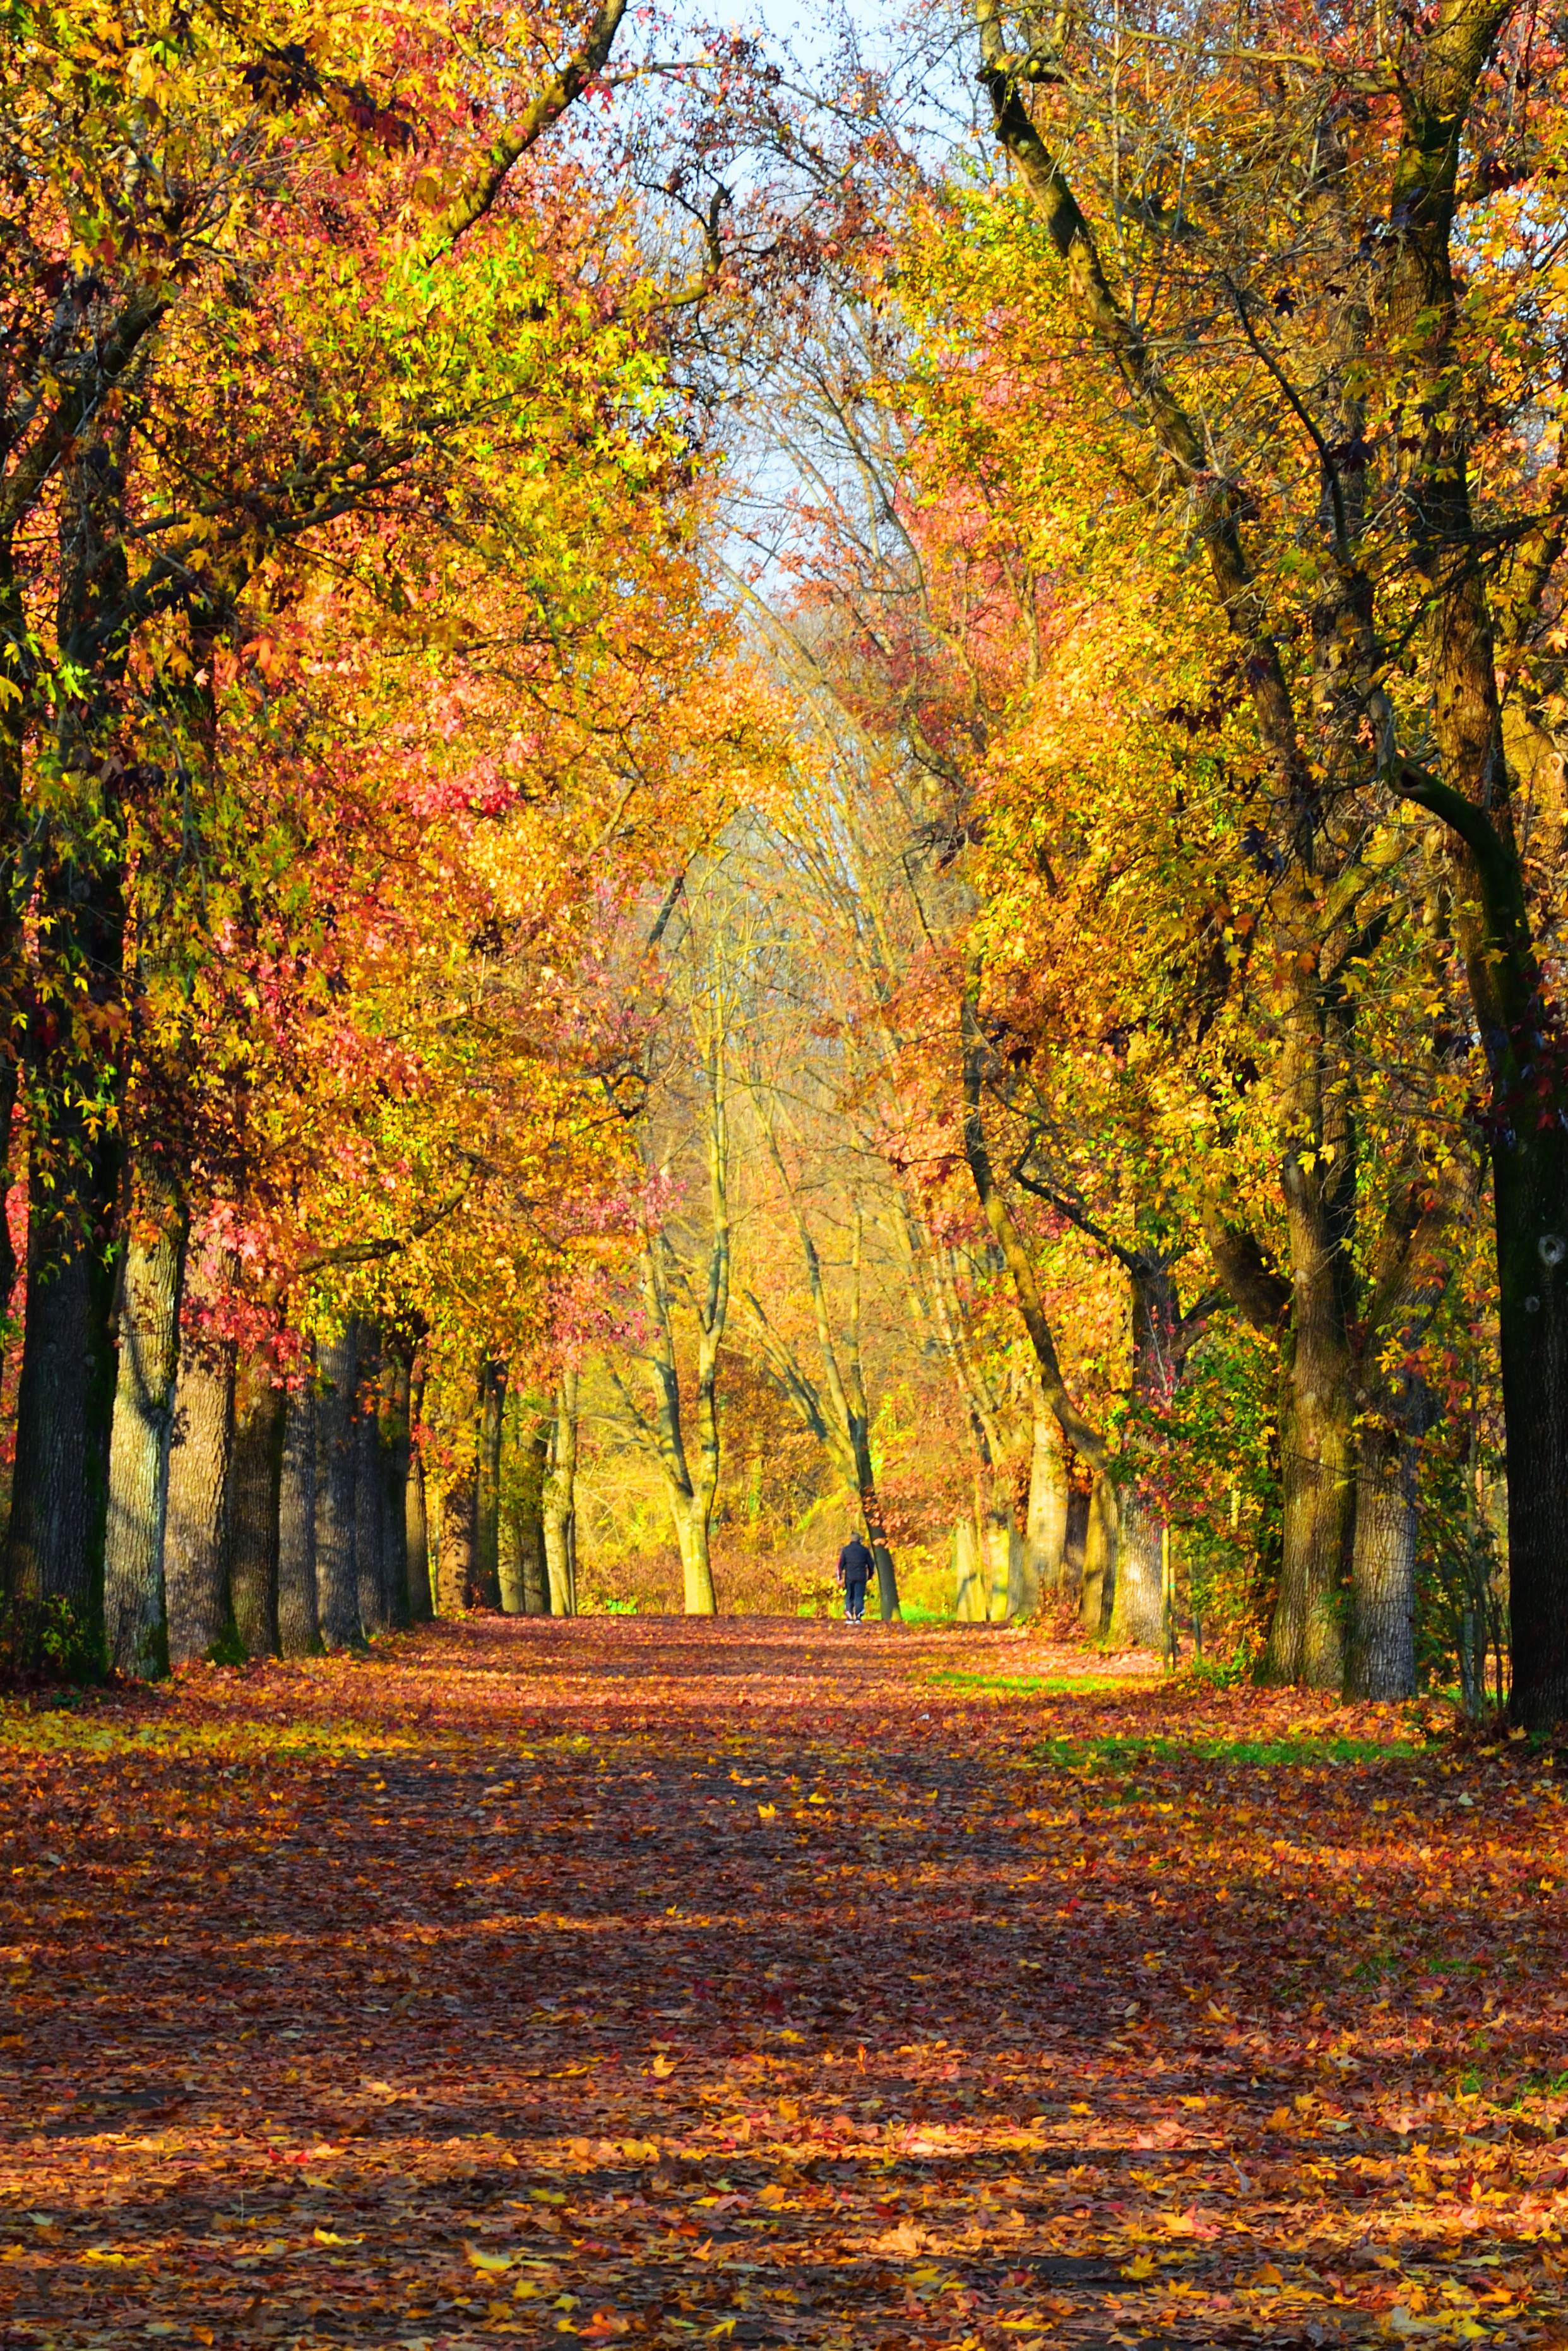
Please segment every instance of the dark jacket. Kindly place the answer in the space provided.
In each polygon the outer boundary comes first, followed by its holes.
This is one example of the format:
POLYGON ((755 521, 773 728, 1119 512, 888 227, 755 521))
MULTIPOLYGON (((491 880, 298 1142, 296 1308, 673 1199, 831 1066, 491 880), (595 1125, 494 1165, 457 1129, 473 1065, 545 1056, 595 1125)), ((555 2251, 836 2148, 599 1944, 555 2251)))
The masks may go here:
POLYGON ((841 1581, 846 1584, 866 1583, 874 1568, 873 1554, 857 1534, 841 1550, 838 1565, 841 1581))

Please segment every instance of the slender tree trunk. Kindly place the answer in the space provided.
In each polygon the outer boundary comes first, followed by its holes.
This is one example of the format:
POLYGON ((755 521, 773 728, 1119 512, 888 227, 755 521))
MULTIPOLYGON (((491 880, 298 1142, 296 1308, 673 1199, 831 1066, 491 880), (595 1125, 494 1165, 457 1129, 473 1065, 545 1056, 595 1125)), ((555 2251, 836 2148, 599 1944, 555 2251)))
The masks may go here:
POLYGON ((358 1363, 356 1322, 350 1317, 337 1332, 318 1342, 317 1359, 320 1384, 317 1405, 317 1477, 316 1551, 318 1611, 320 1636, 329 1649, 342 1649, 363 1640, 359 1606, 355 1520, 357 1455, 354 1412, 358 1363))
POLYGON ((520 1396, 514 1405, 501 1480, 502 1492, 499 1514, 499 1577, 502 1610, 512 1615, 548 1612, 548 1599, 543 1608, 530 1607, 530 1582, 536 1581, 543 1555, 542 1481, 544 1464, 542 1449, 536 1449, 531 1431, 525 1439, 525 1403, 520 1396))
POLYGON ((278 1502, 278 1625, 280 1646, 285 1657, 316 1655, 320 1646, 317 1597, 316 1532, 317 1501, 317 1406, 313 1358, 308 1351, 301 1375, 288 1389, 285 1408, 278 1502))
POLYGON ((361 1631, 368 1639, 377 1637, 388 1629, 384 1477, 380 1421, 380 1384, 382 1364, 379 1332, 369 1320, 358 1318, 356 1336, 356 1369, 353 1426, 355 1580, 361 1631))
POLYGON ((179 1357, 179 1318, 186 1231, 185 1213, 172 1186, 149 1184, 137 1206, 122 1257, 118 1322, 119 1364, 111 1436, 105 1549, 105 1624, 109 1661, 118 1671, 140 1679, 156 1678, 168 1671, 168 1631, 164 1581, 164 1540, 170 1452, 179 1357))
POLYGON ((405 1502, 411 1469, 410 1420, 413 1383, 412 1354, 405 1342, 390 1344, 383 1360, 380 1403, 382 1487, 382 1547, 386 1612, 389 1623, 396 1629, 406 1629, 413 1621, 405 1502))
POLYGON ((1036 1390, 1025 1550, 1023 1614, 1034 1614, 1043 1597, 1059 1593, 1067 1583, 1068 1478, 1065 1449, 1058 1423, 1044 1396, 1036 1390))
POLYGON ((233 1343, 188 1329, 183 1334, 170 1463, 165 1536, 165 1574, 170 1660, 174 1666, 207 1656, 232 1633, 233 1623, 228 1589, 225 1510, 234 1428, 235 1350, 233 1343))
POLYGON ((550 1614, 550 1586, 547 1557, 543 1499, 544 1480, 548 1473, 550 1434, 548 1427, 542 1426, 535 1430, 530 1446, 530 1478, 528 1490, 534 1499, 519 1524, 519 1541, 521 1547, 525 1612, 531 1616, 550 1614))
MULTIPOLYGON (((575 1478, 577 1469, 579 1374, 569 1368, 561 1373, 557 1384, 555 1415, 542 1489, 542 1510, 546 1567, 552 1615, 575 1615, 577 1609, 575 1566, 575 1478)), ((672 1492, 672 1501, 682 1553, 687 1613, 714 1614, 711 1573, 706 1573, 706 1514, 695 1500, 689 1507, 692 1520, 701 1519, 701 1561, 708 1603, 706 1608, 693 1608, 694 1580, 687 1564, 687 1539, 681 1534, 682 1520, 672 1492)))
MULTIPOLYGON (((716 1597, 710 1562, 710 1514, 701 1497, 672 1499, 672 1509, 682 1564, 684 1612, 689 1615, 712 1616, 717 1614, 716 1597)), ((552 1560, 552 1598, 555 1573, 552 1560)), ((547 1519, 547 1543, 550 1530, 547 1519)))
POLYGON ((479 1377, 480 1416, 476 1509, 476 1580, 483 1605, 499 1609, 502 1604, 499 1576, 500 1509, 500 1475, 507 1370, 505 1364, 489 1361, 482 1365, 479 1377))
POLYGON ((476 1603, 476 1576, 479 1421, 481 1402, 476 1383, 468 1382, 460 1398, 455 1446, 455 1458, 442 1491, 440 1531, 437 1553, 437 1595, 440 1613, 444 1616, 458 1614, 476 1603))
POLYGON ((249 1353, 235 1370, 234 1429, 226 1507, 229 1583, 235 1631, 246 1656, 275 1656, 278 1650, 278 1548, 280 1486, 286 1401, 283 1389, 274 1383, 271 1361, 263 1353, 249 1353))
POLYGON ((426 1489, 423 1461, 416 1432, 422 1422, 426 1374, 425 1356, 422 1348, 413 1360, 411 1377, 410 1413, 411 1447, 404 1496, 404 1520, 409 1614, 414 1625, 431 1622, 434 1614, 426 1489))

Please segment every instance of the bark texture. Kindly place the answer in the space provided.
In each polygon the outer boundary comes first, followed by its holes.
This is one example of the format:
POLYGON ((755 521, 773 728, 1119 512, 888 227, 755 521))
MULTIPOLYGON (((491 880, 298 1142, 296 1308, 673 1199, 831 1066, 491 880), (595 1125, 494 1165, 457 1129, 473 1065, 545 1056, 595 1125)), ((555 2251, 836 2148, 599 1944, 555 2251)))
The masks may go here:
MULTIPOLYGON (((411 1621, 416 1625, 431 1621, 434 1611, 431 1579, 425 1479, 422 1455, 412 1437, 403 1496, 403 1513, 408 1601, 411 1621)), ((410 1405, 411 1430, 418 1425, 423 1411, 424 1375, 423 1359, 416 1357, 411 1375, 410 1405)))
POLYGON ((170 1660, 176 1665, 206 1656, 233 1632, 227 1582, 226 1502, 234 1424, 235 1353, 233 1343, 188 1330, 183 1338, 170 1461, 165 1540, 165 1569, 170 1660))
POLYGON ((317 1597, 319 1634, 329 1650, 358 1645, 364 1638, 360 1618, 355 1525, 357 1468, 354 1408, 358 1364, 357 1326, 351 1317, 337 1331, 318 1342, 316 1541, 317 1597))
POLYGON ((361 1318, 356 1328, 356 1375, 352 1430, 355 1488, 354 1512, 355 1581, 361 1632, 368 1639, 385 1633, 391 1622, 387 1599, 388 1573, 385 1558, 385 1499, 379 1405, 379 1391, 382 1364, 379 1333, 373 1325, 361 1318))
POLYGON ((125 1245, 118 1319, 119 1359, 110 1447, 104 1572, 106 1646, 110 1666, 135 1678, 153 1679, 168 1670, 168 1636, 164 1579, 164 1540, 170 1453, 179 1358, 179 1311, 183 1273, 186 1219, 172 1187, 159 1186, 156 1198, 142 1195, 125 1245))
POLYGON ((308 1350, 300 1375, 287 1392, 284 1414, 277 1520, 277 1614, 280 1649, 285 1657, 316 1655, 320 1644, 317 1600, 316 1552, 316 1401, 313 1358, 308 1350))
POLYGON ((1069 1586, 1070 1572, 1067 1552, 1069 1484, 1065 1450, 1058 1423, 1042 1395, 1037 1395, 1033 1421, 1021 1614, 1034 1614, 1043 1598, 1055 1595, 1069 1586))
MULTIPOLYGON (((578 1452, 578 1373, 568 1369, 558 1379, 555 1413, 542 1488, 542 1510, 546 1565, 551 1614, 568 1617, 576 1614, 575 1480, 578 1452)), ((683 1562, 686 1613, 714 1614, 711 1574, 707 1560, 708 1519, 712 1496, 683 1497, 673 1491, 671 1497, 683 1562), (701 1594, 705 1580, 709 1606, 694 1609, 693 1593, 701 1594)))
POLYGON ((226 1509, 229 1588, 235 1634, 247 1656, 276 1656, 279 1646, 278 1607, 279 1503, 286 1397, 275 1382, 269 1356, 250 1352, 236 1364, 233 1434, 226 1509))
POLYGON ((481 1397, 476 1504, 476 1577, 481 1604, 498 1609, 503 1605, 500 1585, 500 1478, 507 1372, 505 1364, 489 1360, 481 1368, 479 1385, 481 1397))

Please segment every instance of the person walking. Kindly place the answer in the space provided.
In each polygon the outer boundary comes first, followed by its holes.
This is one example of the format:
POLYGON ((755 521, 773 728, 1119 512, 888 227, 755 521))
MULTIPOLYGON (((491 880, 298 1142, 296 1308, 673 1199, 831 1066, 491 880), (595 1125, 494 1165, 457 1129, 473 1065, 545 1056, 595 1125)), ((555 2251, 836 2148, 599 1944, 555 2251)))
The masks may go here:
POLYGON ((838 1562, 839 1579, 844 1592, 846 1621, 859 1625, 863 1623, 865 1597, 868 1579, 874 1566, 874 1556, 857 1532, 841 1550, 838 1562))

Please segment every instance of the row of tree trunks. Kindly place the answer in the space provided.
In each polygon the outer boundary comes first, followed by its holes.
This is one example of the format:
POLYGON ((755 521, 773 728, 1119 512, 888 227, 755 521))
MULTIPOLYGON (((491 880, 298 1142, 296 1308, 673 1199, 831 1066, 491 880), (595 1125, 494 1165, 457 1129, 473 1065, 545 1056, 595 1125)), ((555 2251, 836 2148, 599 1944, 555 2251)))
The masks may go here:
POLYGON ((149 1216, 126 1251, 120 1316, 120 1360, 109 1466, 110 1506, 104 1549, 104 1619, 110 1663, 141 1678, 212 1654, 301 1656, 348 1646, 431 1615, 422 1468, 411 1440, 419 1392, 408 1348, 387 1345, 372 1323, 351 1317, 284 1380, 266 1351, 244 1353, 203 1315, 201 1292, 181 1299, 184 1235, 178 1217, 149 1216))

